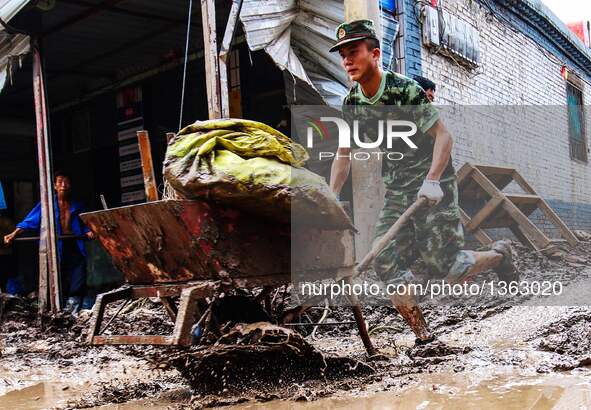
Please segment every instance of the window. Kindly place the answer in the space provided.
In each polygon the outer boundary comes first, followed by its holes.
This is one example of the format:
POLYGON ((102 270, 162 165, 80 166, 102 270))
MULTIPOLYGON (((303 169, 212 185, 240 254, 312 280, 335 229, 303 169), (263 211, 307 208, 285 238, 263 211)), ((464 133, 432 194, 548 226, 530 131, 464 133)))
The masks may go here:
POLYGON ((568 110, 569 132, 569 137, 570 153, 571 159, 586 162, 588 161, 586 140, 585 119, 582 86, 582 81, 576 77, 567 81, 567 102, 568 110))

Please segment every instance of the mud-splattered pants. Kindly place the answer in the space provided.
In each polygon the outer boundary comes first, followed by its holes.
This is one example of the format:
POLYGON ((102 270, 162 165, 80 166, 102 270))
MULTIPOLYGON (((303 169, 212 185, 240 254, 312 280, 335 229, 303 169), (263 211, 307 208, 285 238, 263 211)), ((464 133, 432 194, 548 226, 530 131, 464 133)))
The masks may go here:
MULTIPOLYGON (((432 207, 424 207, 418 210, 412 219, 384 249, 376 258, 374 262, 374 270, 386 284, 395 283, 412 282, 413 276, 410 267, 416 260, 420 256, 427 268, 429 276, 433 278, 442 278, 448 275, 459 278, 463 276, 475 262, 472 253, 463 251, 464 241, 464 234, 459 212, 457 183, 455 179, 440 183, 445 196, 440 203, 432 207)), ((380 239, 409 206, 416 200, 418 190, 401 192, 386 186, 386 195, 383 208, 375 230, 375 240, 380 239)))

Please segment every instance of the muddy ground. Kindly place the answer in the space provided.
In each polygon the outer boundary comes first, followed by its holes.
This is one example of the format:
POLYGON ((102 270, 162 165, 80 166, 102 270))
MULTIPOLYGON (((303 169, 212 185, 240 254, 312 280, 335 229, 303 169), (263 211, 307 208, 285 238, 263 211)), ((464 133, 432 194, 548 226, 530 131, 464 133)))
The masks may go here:
MULTIPOLYGON (((371 306, 363 308, 374 343, 387 358, 383 360, 368 360, 353 323, 334 327, 321 327, 312 335, 312 328, 303 328, 301 337, 287 336, 300 350, 313 349, 305 371, 292 378, 278 364, 290 353, 281 352, 270 361, 255 360, 262 370, 274 368, 273 377, 258 379, 256 374, 241 379, 215 374, 210 376, 232 382, 202 384, 184 376, 176 369, 195 365, 187 358, 179 362, 179 354, 200 354, 202 347, 185 350, 164 347, 116 346, 91 347, 84 343, 89 314, 85 312, 75 319, 69 316, 46 318, 41 325, 29 300, 15 299, 7 301, 0 330, 0 408, 88 408, 126 403, 128 409, 149 405, 158 408, 195 408, 236 405, 254 407, 269 401, 268 409, 289 399, 294 405, 319 403, 320 408, 333 405, 332 400, 349 400, 353 403, 363 398, 394 403, 396 398, 418 405, 449 402, 452 396, 467 404, 484 391, 502 392, 505 399, 517 392, 524 392, 514 400, 517 409, 530 404, 531 392, 523 387, 526 379, 536 386, 559 377, 565 377, 536 400, 538 408, 551 408, 563 398, 557 392, 567 379, 577 387, 575 399, 591 408, 591 387, 580 380, 589 380, 591 359, 591 310, 586 292, 591 282, 591 243, 587 242, 568 252, 549 258, 518 247, 517 264, 525 280, 561 280, 564 286, 563 296, 529 302, 534 305, 515 306, 528 302, 527 296, 511 300, 495 297, 477 296, 455 304, 449 299, 423 300, 422 305, 439 342, 423 347, 414 347, 414 338, 392 307, 371 306)), ((173 327, 159 302, 146 300, 122 312, 120 321, 114 322, 111 333, 169 333, 173 327)), ((350 309, 331 308, 326 321, 352 321, 350 309)), ((317 307, 301 320, 318 321, 324 310, 317 307)), ((490 273, 478 279, 495 279, 494 273, 490 273)), ((474 408, 489 408, 475 402, 474 408)), ((274 346, 272 338, 266 346, 274 346)))

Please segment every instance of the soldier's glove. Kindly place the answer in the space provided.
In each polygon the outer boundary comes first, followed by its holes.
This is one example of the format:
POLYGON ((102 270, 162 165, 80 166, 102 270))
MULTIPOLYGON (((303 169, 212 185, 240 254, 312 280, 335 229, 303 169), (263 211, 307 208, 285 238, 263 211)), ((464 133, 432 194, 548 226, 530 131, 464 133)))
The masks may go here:
POLYGON ((440 182, 433 180, 429 180, 425 179, 418 193, 418 198, 423 197, 427 198, 430 206, 432 206, 438 203, 442 200, 444 195, 442 190, 440 186, 440 182))

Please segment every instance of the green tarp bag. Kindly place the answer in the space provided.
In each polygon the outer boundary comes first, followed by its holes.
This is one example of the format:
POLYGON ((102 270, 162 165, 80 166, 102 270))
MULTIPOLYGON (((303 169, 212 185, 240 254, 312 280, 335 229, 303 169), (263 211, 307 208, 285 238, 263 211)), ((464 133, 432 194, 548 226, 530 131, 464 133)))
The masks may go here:
POLYGON ((322 177, 302 167, 309 156, 305 149, 280 132, 260 122, 241 119, 222 119, 197 122, 182 129, 168 145, 164 166, 164 177, 177 196, 188 199, 205 199, 240 209, 285 223, 290 222, 299 226, 315 226, 321 229, 348 229, 353 227, 350 219, 322 177))

